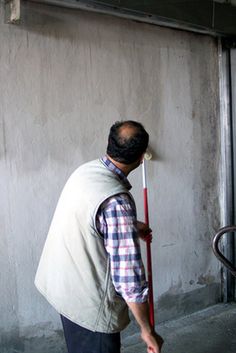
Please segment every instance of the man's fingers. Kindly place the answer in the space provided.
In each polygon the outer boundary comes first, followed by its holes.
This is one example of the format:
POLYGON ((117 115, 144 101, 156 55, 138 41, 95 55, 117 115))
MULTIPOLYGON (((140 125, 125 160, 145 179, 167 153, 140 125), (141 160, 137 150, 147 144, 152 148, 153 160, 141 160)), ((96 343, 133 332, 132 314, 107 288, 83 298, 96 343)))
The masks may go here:
POLYGON ((152 240, 152 229, 144 223, 139 221, 137 221, 137 228, 139 235, 142 240, 151 242, 152 240))
POLYGON ((144 241, 148 242, 152 242, 152 233, 147 234, 149 235, 140 235, 141 239, 144 241))

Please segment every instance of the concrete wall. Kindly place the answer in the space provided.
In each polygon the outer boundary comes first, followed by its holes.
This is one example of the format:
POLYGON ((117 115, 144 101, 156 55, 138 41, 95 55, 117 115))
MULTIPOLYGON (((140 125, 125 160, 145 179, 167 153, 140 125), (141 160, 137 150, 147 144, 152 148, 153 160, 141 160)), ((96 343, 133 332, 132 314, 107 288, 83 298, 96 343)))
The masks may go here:
MULTIPOLYGON (((22 344, 21 337, 50 335, 60 327, 58 316, 34 288, 33 280, 52 215, 61 190, 68 176, 79 164, 104 154, 109 126, 118 119, 132 119, 141 121, 150 133, 151 143, 156 158, 148 163, 150 222, 154 232, 153 249, 154 292, 158 307, 158 318, 161 320, 195 310, 217 302, 220 297, 220 281, 219 266, 210 249, 211 237, 219 225, 218 174, 220 145, 219 132, 217 44, 213 38, 158 27, 91 13, 30 4, 25 4, 22 9, 22 21, 20 25, 11 25, 4 23, 3 1, 0 4, 0 146, 0 220, 1 226, 0 249, 0 286, 1 290, 0 311, 0 327, 3 347, 11 347, 12 351, 27 351, 28 344, 22 344)), ((141 170, 137 170, 130 178, 140 217, 142 218, 142 199, 141 170)))

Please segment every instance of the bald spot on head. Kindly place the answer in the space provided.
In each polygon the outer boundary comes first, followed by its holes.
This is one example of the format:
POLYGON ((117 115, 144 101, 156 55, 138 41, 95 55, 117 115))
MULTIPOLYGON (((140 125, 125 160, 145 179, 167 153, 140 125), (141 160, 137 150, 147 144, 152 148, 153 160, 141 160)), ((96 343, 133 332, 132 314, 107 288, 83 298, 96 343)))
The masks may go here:
POLYGON ((119 129, 119 137, 120 141, 124 142, 130 139, 135 136, 138 132, 138 129, 132 125, 128 123, 124 123, 119 129))

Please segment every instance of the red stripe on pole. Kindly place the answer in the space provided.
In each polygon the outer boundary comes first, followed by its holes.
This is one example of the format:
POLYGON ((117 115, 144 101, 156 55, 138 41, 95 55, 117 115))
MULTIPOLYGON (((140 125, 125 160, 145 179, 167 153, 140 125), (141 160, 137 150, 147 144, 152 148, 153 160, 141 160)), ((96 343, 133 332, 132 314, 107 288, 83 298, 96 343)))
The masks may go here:
POLYGON ((154 330, 155 327, 154 316, 154 309, 153 290, 152 275, 152 271, 151 252, 151 242, 149 241, 148 240, 146 244, 147 254, 147 265, 148 277, 149 295, 149 317, 151 326, 154 330))
MULTIPOLYGON (((149 240, 147 241, 146 241, 147 261, 148 282, 149 290, 149 316, 150 324, 153 329, 155 328, 154 315, 154 309, 153 290, 152 271, 151 251, 151 241, 149 240)), ((144 212, 145 222, 149 227, 149 220, 148 203, 148 199, 147 188, 143 188, 144 202, 144 212)))
POLYGON ((143 189, 144 199, 144 216, 145 222, 149 227, 149 219, 148 204, 148 199, 147 188, 145 188, 143 189))

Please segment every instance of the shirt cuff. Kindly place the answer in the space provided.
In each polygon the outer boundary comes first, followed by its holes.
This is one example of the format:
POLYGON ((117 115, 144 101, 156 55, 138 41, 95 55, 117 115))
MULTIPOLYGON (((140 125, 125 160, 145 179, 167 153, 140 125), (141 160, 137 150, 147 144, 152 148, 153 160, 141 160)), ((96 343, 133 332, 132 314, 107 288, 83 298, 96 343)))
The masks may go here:
POLYGON ((141 288, 137 289, 138 288, 131 288, 127 289, 119 288, 118 292, 123 298, 126 302, 143 303, 147 301, 148 299, 148 285, 146 285, 141 288))

